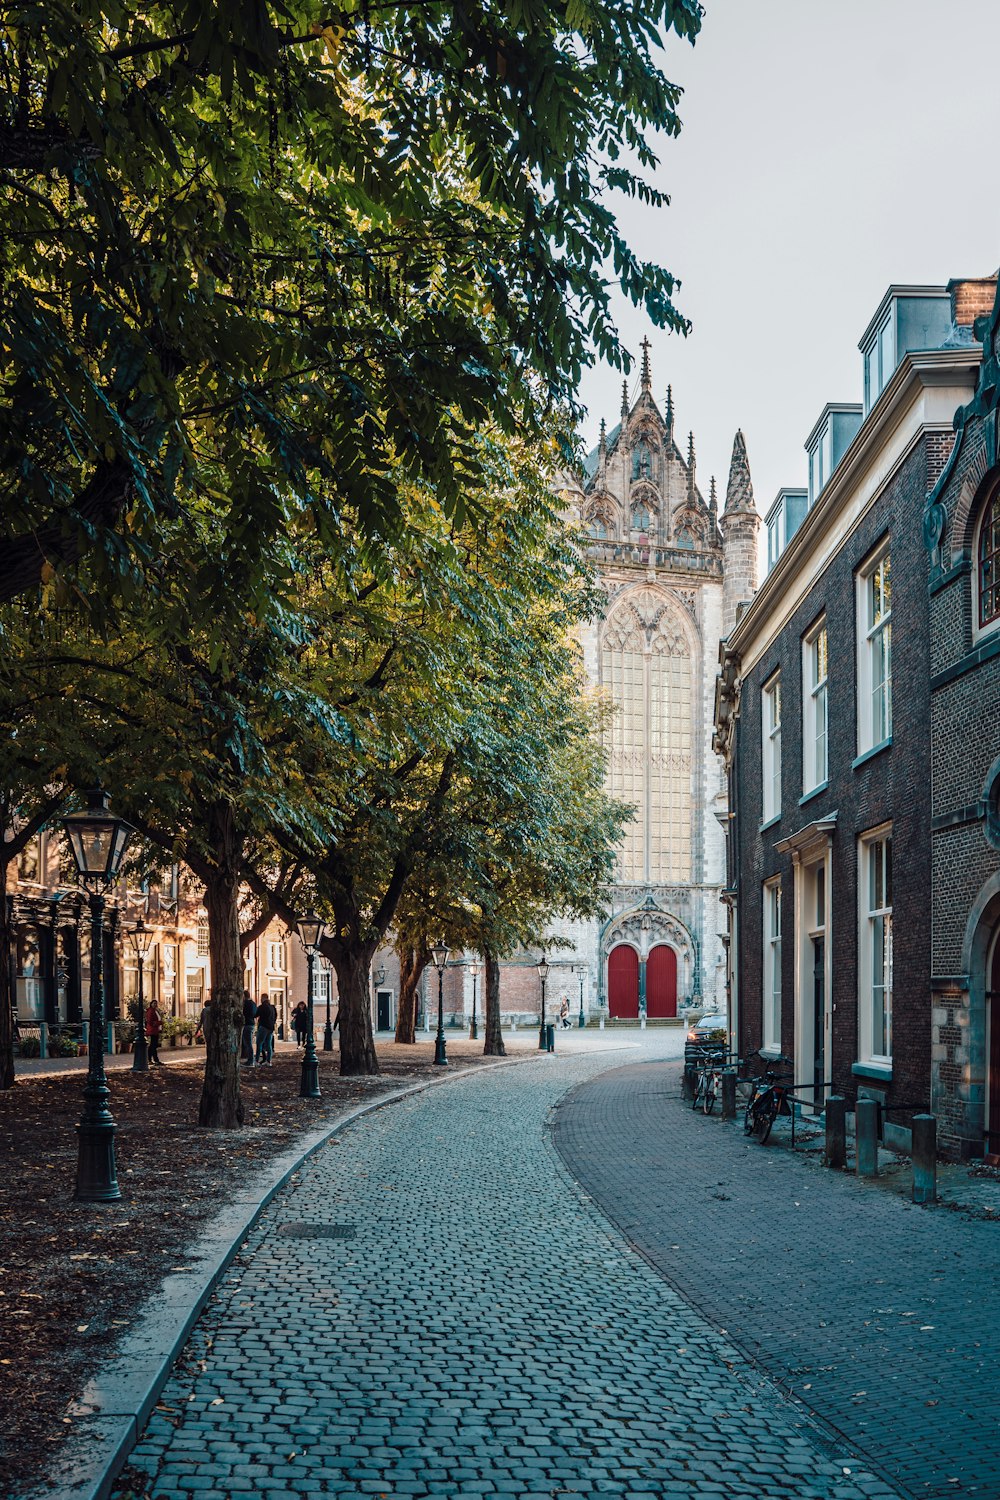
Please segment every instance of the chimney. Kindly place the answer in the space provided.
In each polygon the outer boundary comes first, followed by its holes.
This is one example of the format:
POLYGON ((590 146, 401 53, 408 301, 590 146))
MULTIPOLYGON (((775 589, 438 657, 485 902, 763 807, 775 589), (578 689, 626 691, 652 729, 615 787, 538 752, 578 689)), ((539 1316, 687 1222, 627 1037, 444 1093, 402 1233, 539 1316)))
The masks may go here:
POLYGON ((989 277, 953 279, 948 283, 947 289, 950 296, 952 321, 958 327, 972 328, 977 317, 990 315, 993 309, 997 286, 997 274, 989 277))

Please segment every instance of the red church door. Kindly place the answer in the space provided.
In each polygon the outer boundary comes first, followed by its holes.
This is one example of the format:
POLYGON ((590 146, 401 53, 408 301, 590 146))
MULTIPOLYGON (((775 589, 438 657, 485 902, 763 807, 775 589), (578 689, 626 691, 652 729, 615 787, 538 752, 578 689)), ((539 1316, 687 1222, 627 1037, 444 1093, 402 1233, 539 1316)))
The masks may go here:
POLYGON ((622 943, 611 950, 608 960, 608 982, 609 1014, 611 1018, 637 1019, 639 1012, 639 962, 636 950, 622 943))
POLYGON ((646 972, 646 986, 647 1016, 651 1019, 675 1018, 677 1014, 677 958, 675 950, 665 943, 653 947, 647 959, 646 972))

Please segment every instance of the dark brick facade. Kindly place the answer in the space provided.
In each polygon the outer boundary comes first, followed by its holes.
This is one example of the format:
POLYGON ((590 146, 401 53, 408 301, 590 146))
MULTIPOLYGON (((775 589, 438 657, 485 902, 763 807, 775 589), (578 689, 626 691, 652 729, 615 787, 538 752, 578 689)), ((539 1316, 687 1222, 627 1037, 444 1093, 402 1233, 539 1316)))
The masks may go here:
POLYGON ((754 1054, 762 1044, 763 930, 762 882, 780 874, 782 885, 782 1052, 795 1057, 795 941, 792 855, 775 847, 809 823, 837 815, 830 843, 827 942, 832 945, 832 1036, 826 1072, 835 1092, 854 1098, 860 1086, 885 1098, 889 1106, 927 1107, 930 1075, 929 891, 929 759, 928 560, 919 532, 931 455, 924 437, 832 560, 768 651, 743 680, 735 777, 740 986, 740 1055, 754 1054), (858 1073, 858 836, 891 821, 893 842, 893 921, 894 939, 893 1064, 891 1081, 858 1073), (891 744, 857 764, 857 637, 855 580, 857 571, 884 537, 888 538, 892 573, 893 732, 891 744), (802 638, 823 614, 828 632, 829 781, 826 788, 802 800, 802 638), (780 819, 761 830, 761 688, 779 667, 782 679, 782 807, 780 819))
POLYGON ((988 794, 1000 749, 1000 631, 978 633, 975 542, 979 519, 1000 483, 997 460, 998 354, 1000 347, 1000 304, 983 329, 983 362, 976 396, 956 417, 957 434, 953 456, 926 504, 924 530, 931 565, 929 583, 932 862, 931 977, 933 996, 933 1107, 939 1118, 939 1137, 953 1154, 970 1156, 1000 1151, 1000 1047, 994 1047, 994 1065, 990 1066, 990 953, 1000 925, 1000 850, 988 821, 988 794))

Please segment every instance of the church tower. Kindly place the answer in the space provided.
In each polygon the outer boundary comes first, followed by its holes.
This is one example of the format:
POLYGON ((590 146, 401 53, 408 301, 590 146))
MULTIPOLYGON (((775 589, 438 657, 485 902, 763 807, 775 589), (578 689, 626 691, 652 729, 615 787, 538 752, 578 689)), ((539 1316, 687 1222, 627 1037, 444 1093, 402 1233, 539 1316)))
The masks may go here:
MULTIPOLYGON (((694 434, 681 439, 673 390, 668 387, 662 411, 654 396, 650 341, 644 338, 635 398, 626 381, 618 423, 610 429, 602 421, 599 440, 577 484, 562 489, 586 536, 586 550, 607 598, 603 618, 588 627, 582 643, 587 672, 616 706, 607 733, 609 791, 636 810, 624 833, 606 922, 567 924, 560 932, 586 967, 587 1012, 612 1021, 669 1019, 690 1006, 724 1006, 724 964, 720 933, 719 898, 724 876, 724 843, 718 814, 725 790, 711 744, 715 670, 723 613, 726 516, 720 519, 713 480, 707 503, 698 485, 694 434)), ((736 509, 746 528, 745 494, 736 509)))
POLYGON ((761 522, 755 503, 745 440, 742 431, 738 429, 734 442, 725 505, 720 521, 723 540, 724 574, 722 637, 727 640, 735 625, 740 605, 752 601, 758 585, 758 535, 761 522))

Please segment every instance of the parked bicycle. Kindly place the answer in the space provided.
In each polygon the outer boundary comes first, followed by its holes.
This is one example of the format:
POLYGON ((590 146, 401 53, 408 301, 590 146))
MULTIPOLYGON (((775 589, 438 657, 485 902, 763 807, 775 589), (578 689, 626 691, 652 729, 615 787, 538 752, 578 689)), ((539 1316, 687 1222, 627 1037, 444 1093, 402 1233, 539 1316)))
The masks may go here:
MULTIPOLYGON (((754 1135, 761 1144, 767 1141, 775 1120, 779 1114, 791 1114, 791 1105, 789 1101, 793 1091, 791 1080, 794 1075, 790 1073, 779 1073, 767 1068, 762 1076, 751 1079, 751 1092, 745 1107, 743 1127, 746 1135, 754 1135)), ((791 1065, 791 1059, 779 1056, 775 1061, 782 1064, 791 1065)))
POLYGON ((722 1073, 728 1062, 728 1054, 721 1052, 706 1056, 700 1063, 697 1074, 692 1104, 694 1110, 701 1108, 704 1114, 711 1115, 716 1097, 721 1091, 721 1079, 722 1073))

